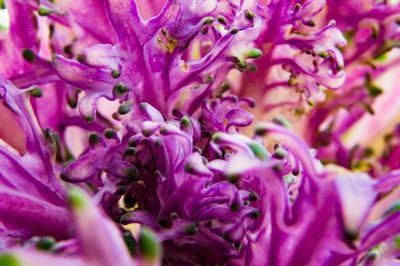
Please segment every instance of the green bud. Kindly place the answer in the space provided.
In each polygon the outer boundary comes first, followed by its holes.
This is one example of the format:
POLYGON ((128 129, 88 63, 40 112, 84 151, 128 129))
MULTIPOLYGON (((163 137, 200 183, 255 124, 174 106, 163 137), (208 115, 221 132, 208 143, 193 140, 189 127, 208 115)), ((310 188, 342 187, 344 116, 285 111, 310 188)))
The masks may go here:
POLYGON ((191 123, 190 119, 186 116, 183 116, 180 121, 180 125, 182 128, 186 128, 190 127, 191 123))
POLYGON ((350 240, 348 241, 353 242, 358 239, 359 235, 360 234, 356 231, 352 230, 346 230, 344 233, 344 235, 345 239, 350 240))
POLYGON ((185 233, 189 235, 194 235, 198 232, 198 228, 197 228, 196 224, 192 223, 190 224, 188 224, 185 228, 185 233))
POLYGON ((22 54, 24 59, 29 62, 31 63, 36 59, 36 55, 31 51, 33 50, 27 49, 23 49, 22 54))
POLYGON ((77 103, 78 104, 76 99, 69 97, 68 96, 67 102, 69 106, 73 109, 74 109, 77 107, 77 103))
POLYGON ((263 53, 260 49, 254 48, 250 50, 246 53, 246 57, 249 58, 258 58, 262 56, 263 54, 263 53))
POLYGON ((73 187, 69 189, 68 194, 68 201, 71 207, 75 209, 81 209, 85 207, 86 203, 86 199, 84 193, 80 189, 73 187))
POLYGON ((126 245, 131 255, 134 256, 136 251, 136 241, 131 232, 129 231, 125 231, 123 234, 123 238, 126 245))
POLYGON ((112 70, 111 72, 111 76, 115 79, 119 77, 120 77, 121 74, 120 71, 116 70, 112 70))
POLYGON ((287 153, 283 148, 277 148, 274 152, 274 157, 278 159, 284 159, 286 157, 287 153))
POLYGON ((287 128, 287 129, 291 129, 292 127, 292 125, 290 123, 285 117, 281 115, 277 115, 277 116, 273 118, 273 121, 274 123, 287 128))
POLYGON ((256 157, 257 157, 262 160, 266 160, 268 158, 268 154, 264 147, 259 143, 254 141, 248 144, 248 145, 256 157))
POLYGON ((99 143, 100 141, 100 137, 97 133, 93 132, 89 134, 89 144, 91 145, 95 145, 99 143))
POLYGON ((88 122, 90 123, 94 121, 94 117, 90 115, 86 116, 83 118, 88 122))
POLYGON ((383 93, 383 89, 382 89, 379 87, 372 84, 367 84, 366 87, 370 96, 373 97, 375 97, 383 93))
POLYGON ((127 103, 123 103, 125 104, 121 104, 118 109, 118 113, 121 115, 124 115, 129 113, 132 109, 132 108, 131 104, 127 103))
POLYGON ((106 128, 103 133, 106 138, 109 139, 113 138, 114 137, 116 133, 113 129, 109 128, 106 128))
POLYGON ((236 63, 236 66, 240 69, 246 69, 247 67, 247 63, 244 61, 240 61, 236 63))
POLYGON ((325 51, 323 51, 319 53, 318 56, 320 56, 320 57, 325 59, 326 58, 330 55, 325 51))
POLYGON ((235 28, 233 28, 230 33, 234 35, 238 33, 239 31, 239 29, 235 28))
POLYGON ((31 90, 30 91, 30 95, 33 97, 38 98, 42 96, 43 95, 42 91, 39 87, 35 87, 31 90))
POLYGON ((130 89, 127 86, 121 83, 117 83, 119 84, 114 85, 113 89, 117 92, 121 94, 122 94, 128 91, 130 89))
POLYGON ((217 21, 222 24, 225 25, 226 23, 226 19, 222 16, 218 16, 217 21))
POLYGON ((245 10, 244 15, 245 13, 245 18, 249 20, 253 20, 255 16, 253 12, 250 10, 245 10))
POLYGON ((261 214, 260 210, 253 210, 253 211, 249 213, 250 218, 255 219, 259 218, 261 214))
POLYGON ((212 17, 206 17, 202 19, 201 23, 204 25, 210 25, 214 22, 214 18, 212 17))
POLYGON ((139 173, 136 167, 132 166, 128 171, 127 173, 127 177, 131 180, 137 180, 139 176, 139 173))
POLYGON ((22 266, 22 264, 18 259, 17 257, 10 253, 4 253, 0 255, 0 266, 22 266))
POLYGON ((42 6, 40 7, 39 7, 38 11, 38 15, 41 16, 48 16, 54 12, 52 10, 42 6))
POLYGON ((129 147, 125 150, 124 155, 125 156, 134 156, 136 154, 137 150, 137 149, 133 147, 129 147))
POLYGON ((36 248, 40 249, 41 250, 48 251, 52 249, 56 243, 55 239, 52 237, 42 237, 36 244, 36 248))
POLYGON ((258 201, 259 197, 259 195, 255 192, 253 191, 249 193, 249 199, 251 202, 255 202, 258 201))
POLYGON ((237 211, 241 208, 240 207, 238 203, 233 203, 230 205, 230 209, 233 211, 237 211))
POLYGON ((148 229, 146 228, 142 228, 142 229, 139 236, 139 248, 142 256, 147 259, 151 260, 155 260, 160 257, 161 253, 161 248, 154 233, 148 229))
POLYGON ((227 180, 231 183, 235 184, 236 183, 240 180, 240 175, 236 174, 229 174, 227 175, 226 176, 227 180))
POLYGON ((86 55, 82 53, 79 53, 76 58, 77 61, 81 63, 83 63, 86 59, 86 55))

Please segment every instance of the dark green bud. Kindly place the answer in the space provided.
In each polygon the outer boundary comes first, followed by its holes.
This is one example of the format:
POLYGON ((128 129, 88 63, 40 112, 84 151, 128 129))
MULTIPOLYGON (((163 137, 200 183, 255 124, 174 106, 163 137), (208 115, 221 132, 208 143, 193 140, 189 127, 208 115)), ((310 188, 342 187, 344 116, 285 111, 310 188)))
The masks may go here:
POLYGON ((214 18, 212 17, 206 17, 202 19, 201 23, 204 25, 210 25, 214 22, 214 18))
POLYGON ((240 180, 240 175, 236 174, 228 174, 230 175, 226 175, 227 180, 230 182, 235 184, 236 183, 240 180))
POLYGON ((132 108, 131 104, 127 103, 123 103, 125 104, 121 104, 118 109, 118 113, 121 115, 124 115, 129 113, 132 109, 132 108))
POLYGON ((184 168, 185 172, 188 173, 192 173, 193 172, 193 168, 190 163, 189 163, 185 165, 184 168))
POLYGON ((259 200, 259 196, 255 191, 254 193, 253 191, 249 193, 249 199, 251 202, 255 202, 259 200))
POLYGON ((139 173, 136 167, 132 166, 128 171, 127 173, 127 177, 131 180, 137 180, 139 176, 139 173))
POLYGON ((95 145, 99 143, 100 141, 100 137, 97 133, 93 132, 89 134, 89 144, 91 145, 95 145))
POLYGON ((274 164, 272 168, 274 172, 279 173, 281 172, 283 167, 282 166, 281 164, 277 163, 278 164, 274 164))
POLYGON ((261 215, 261 214, 260 210, 254 210, 250 212, 249 215, 250 218, 255 219, 259 218, 261 215))
POLYGON ((188 224, 185 228, 185 233, 189 235, 195 235, 198 231, 198 229, 195 223, 190 223, 192 224, 188 224))
POLYGON ((125 150, 124 155, 125 156, 133 156, 135 155, 137 151, 136 148, 132 147, 129 147, 125 150))
POLYGON ((346 230, 344 233, 344 235, 345 239, 351 242, 353 242, 357 240, 359 236, 359 233, 357 231, 351 230, 346 230))
POLYGON ((278 159, 284 159, 286 157, 287 153, 284 149, 279 147, 280 148, 275 149, 274 153, 274 157, 278 159))
POLYGON ((81 63, 85 62, 86 58, 86 55, 82 53, 79 53, 76 58, 77 61, 81 63))
POLYGON ((369 94, 371 97, 375 97, 383 93, 383 89, 382 89, 379 87, 372 84, 367 84, 367 87, 366 85, 369 94))
POLYGON ((121 83, 117 83, 119 84, 114 85, 113 89, 118 93, 122 94, 129 91, 129 88, 125 85, 121 83))
POLYGON ((274 123, 287 128, 287 129, 291 129, 292 127, 290 123, 284 116, 280 115, 279 115, 275 117, 274 117, 272 121, 273 123, 274 121, 274 123))
POLYGON ((238 33, 239 31, 239 29, 235 28, 233 28, 230 33, 234 35, 238 33))
POLYGON ((217 21, 222 24, 225 25, 226 25, 226 19, 222 16, 218 16, 217 21))
POLYGON ((253 20, 255 16, 253 12, 250 10, 245 10, 244 14, 246 19, 251 20, 253 20))
POLYGON ((254 134, 258 136, 262 136, 266 135, 268 130, 265 128, 261 126, 257 126, 255 129, 254 133, 256 133, 254 134))
POLYGON ((36 244, 36 248, 40 249, 41 250, 48 251, 52 249, 56 243, 55 239, 51 237, 44 237, 40 239, 39 239, 37 243, 36 244))
POLYGON ((72 98, 68 98, 67 101, 68 105, 72 108, 75 109, 77 106, 77 100, 76 100, 72 98))
POLYGON ((29 62, 31 63, 36 59, 36 55, 34 54, 32 50, 28 49, 23 49, 22 54, 24 59, 29 62))
POLYGON ((240 209, 240 205, 237 203, 235 202, 230 205, 230 209, 233 211, 238 211, 240 209))
POLYGON ((106 128, 103 133, 106 138, 109 139, 114 138, 112 137, 116 136, 116 132, 112 129, 110 128, 106 128))
POLYGON ((120 77, 121 74, 119 70, 112 70, 111 72, 111 76, 115 79, 119 77, 120 77))
POLYGON ((123 236, 123 237, 125 244, 129 251, 132 256, 134 256, 136 251, 136 241, 131 232, 127 230, 128 231, 124 231, 123 236))
POLYGON ((94 117, 90 115, 86 116, 83 118, 88 122, 90 123, 94 121, 94 117))
POLYGON ((236 66, 240 69, 245 70, 247 67, 247 63, 244 61, 240 61, 236 63, 236 66))

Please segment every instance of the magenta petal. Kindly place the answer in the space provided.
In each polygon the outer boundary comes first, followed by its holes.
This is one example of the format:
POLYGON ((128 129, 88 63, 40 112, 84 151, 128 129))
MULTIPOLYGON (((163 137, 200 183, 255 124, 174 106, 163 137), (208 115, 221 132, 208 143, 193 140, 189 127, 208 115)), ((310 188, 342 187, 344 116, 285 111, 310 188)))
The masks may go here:
POLYGON ((24 192, 14 191, 10 189, 2 188, 0 192, 1 201, 0 206, 0 220, 3 225, 7 227, 10 234, 20 235, 20 237, 27 239, 34 235, 39 235, 43 236, 48 235, 52 235, 62 239, 68 237, 70 232, 68 231, 70 220, 70 216, 66 209, 36 198, 29 195, 24 192))
MULTIPOLYGON (((27 266, 39 266, 37 265, 46 266, 51 266, 55 265, 62 266, 87 266, 87 264, 84 260, 77 258, 72 258, 68 256, 58 256, 37 251, 27 250, 20 249, 20 250, 14 249, 16 250, 10 250, 5 253, 0 254, 0 265, 5 265, 12 266, 16 265, 27 266)), ((101 266, 96 264, 95 266, 101 266)))
POLYGON ((78 236, 81 243, 84 255, 90 265, 91 261, 95 265, 119 265, 124 266, 135 265, 132 260, 126 247, 122 239, 121 233, 113 223, 105 217, 103 213, 92 203, 90 198, 82 191, 75 188, 76 189, 71 190, 69 195, 74 215, 78 236))

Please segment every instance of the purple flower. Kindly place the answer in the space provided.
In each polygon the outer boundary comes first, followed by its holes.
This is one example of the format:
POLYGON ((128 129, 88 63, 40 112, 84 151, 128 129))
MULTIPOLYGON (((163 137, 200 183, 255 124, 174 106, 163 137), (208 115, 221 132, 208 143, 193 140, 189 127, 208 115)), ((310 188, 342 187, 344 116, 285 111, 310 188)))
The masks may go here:
POLYGON ((1 121, 8 126, 0 127, 0 265, 166 265, 393 265, 400 256, 399 192, 400 174, 397 96, 397 89, 383 82, 395 77, 398 62, 399 6, 385 1, 263 0, 169 0, 163 1, 91 0, 85 1, 5 0, 5 8, 0 0, 0 12, 10 17, 8 28, 0 26, 0 72, 1 121))
POLYGON ((42 236, 48 234, 63 240, 69 236, 68 225, 70 217, 66 209, 63 186, 57 179, 50 147, 56 145, 57 136, 50 132, 46 133, 46 141, 39 130, 37 122, 32 116, 27 101, 29 97, 29 91, 18 89, 8 81, 0 80, 0 92, 6 106, 14 113, 26 136, 26 151, 22 156, 9 145, 4 144, 0 145, 1 166, 0 175, 1 185, 0 192, 2 199, 0 206, 1 232, 1 243, 0 248, 2 249, 14 242, 24 241, 35 235, 42 236))
POLYGON ((394 26, 395 19, 399 17, 399 8, 397 4, 374 3, 370 1, 364 1, 360 7, 357 1, 347 1, 339 4, 328 1, 328 9, 327 18, 337 17, 337 24, 349 41, 343 52, 346 63, 346 71, 353 73, 348 78, 342 89, 324 104, 313 110, 306 120, 311 133, 306 137, 310 144, 319 149, 319 155, 321 159, 334 162, 345 167, 366 169, 378 176, 385 171, 385 165, 379 165, 386 160, 379 162, 375 159, 382 153, 381 149, 376 149, 371 141, 378 138, 383 139, 396 122, 397 113, 396 108, 398 97, 396 90, 391 88, 390 84, 383 81, 392 75, 396 76, 393 72, 400 61, 395 48, 399 38, 398 31, 398 26, 394 26), (345 134, 354 131, 352 139, 344 142, 345 134), (367 126, 374 125, 375 130, 366 133, 363 128, 367 126), (357 131, 363 131, 361 140, 357 131))
POLYGON ((84 90, 86 95, 80 100, 79 108, 81 114, 89 121, 94 120, 97 100, 101 97, 105 97, 110 100, 119 99, 125 111, 119 112, 120 116, 126 114, 129 109, 125 108, 135 102, 148 102, 164 113, 170 113, 174 108, 178 108, 193 112, 198 108, 203 98, 208 95, 217 82, 225 76, 229 69, 242 62, 233 55, 235 45, 250 43, 258 34, 259 18, 247 19, 246 12, 250 9, 256 7, 254 1, 247 1, 237 5, 231 4, 226 11, 230 15, 219 22, 212 17, 223 13, 219 11, 220 5, 215 1, 202 1, 194 3, 185 1, 168 1, 158 15, 145 21, 140 17, 136 3, 132 1, 121 2, 117 1, 106 1, 105 8, 118 40, 117 44, 98 44, 82 51, 77 57, 78 61, 68 60, 60 56, 55 57, 53 63, 56 70, 60 77, 67 82, 84 90), (198 51, 194 50, 200 56, 190 56, 185 50, 195 43, 200 46, 198 51), (184 100, 187 95, 191 95, 191 101, 184 100), (169 19, 176 16, 174 20, 169 19))
POLYGON ((239 90, 241 95, 252 96, 253 87, 257 87, 260 91, 257 95, 260 104, 264 104, 263 100, 272 89, 292 87, 299 93, 299 97, 303 98, 303 92, 307 99, 312 97, 314 101, 321 101, 321 92, 324 88, 337 89, 341 87, 345 78, 343 57, 338 48, 346 45, 346 41, 339 30, 337 29, 333 20, 321 25, 317 24, 317 15, 324 9, 325 1, 311 0, 298 2, 290 1, 270 1, 266 4, 259 6, 259 13, 263 18, 262 31, 256 42, 257 46, 263 50, 264 56, 257 63, 258 69, 256 73, 245 75, 241 86, 239 90))
POLYGON ((160 255, 161 250, 154 235, 146 229, 142 229, 139 239, 138 245, 141 257, 141 261, 132 259, 129 252, 135 252, 134 242, 128 242, 133 240, 133 236, 127 230, 124 234, 125 243, 116 226, 104 216, 102 212, 98 209, 82 191, 75 188, 70 190, 68 196, 74 217, 75 225, 74 229, 78 236, 78 243, 50 243, 38 242, 35 244, 43 249, 51 249, 47 252, 41 252, 28 247, 10 250, 0 256, 0 265, 7 265, 11 266, 22 265, 71 265, 75 266, 92 265, 107 265, 114 264, 123 266, 138 265, 156 265, 160 255), (79 244, 80 253, 75 254, 68 254, 71 246, 79 244), (125 242, 132 244, 127 246, 125 242))

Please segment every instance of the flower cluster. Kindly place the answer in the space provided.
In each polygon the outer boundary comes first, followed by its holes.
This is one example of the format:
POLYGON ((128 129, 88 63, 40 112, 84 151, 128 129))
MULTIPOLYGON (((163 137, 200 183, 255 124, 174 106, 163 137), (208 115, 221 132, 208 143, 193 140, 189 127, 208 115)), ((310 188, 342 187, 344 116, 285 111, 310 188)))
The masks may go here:
POLYGON ((400 36, 400 5, 391 1, 271 0, 75 0, 0 0, 0 117, 2 124, 0 131, 0 266, 67 265, 71 266, 198 265, 316 266, 326 265, 398 265, 400 256, 400 120, 400 95, 396 85, 400 36))

